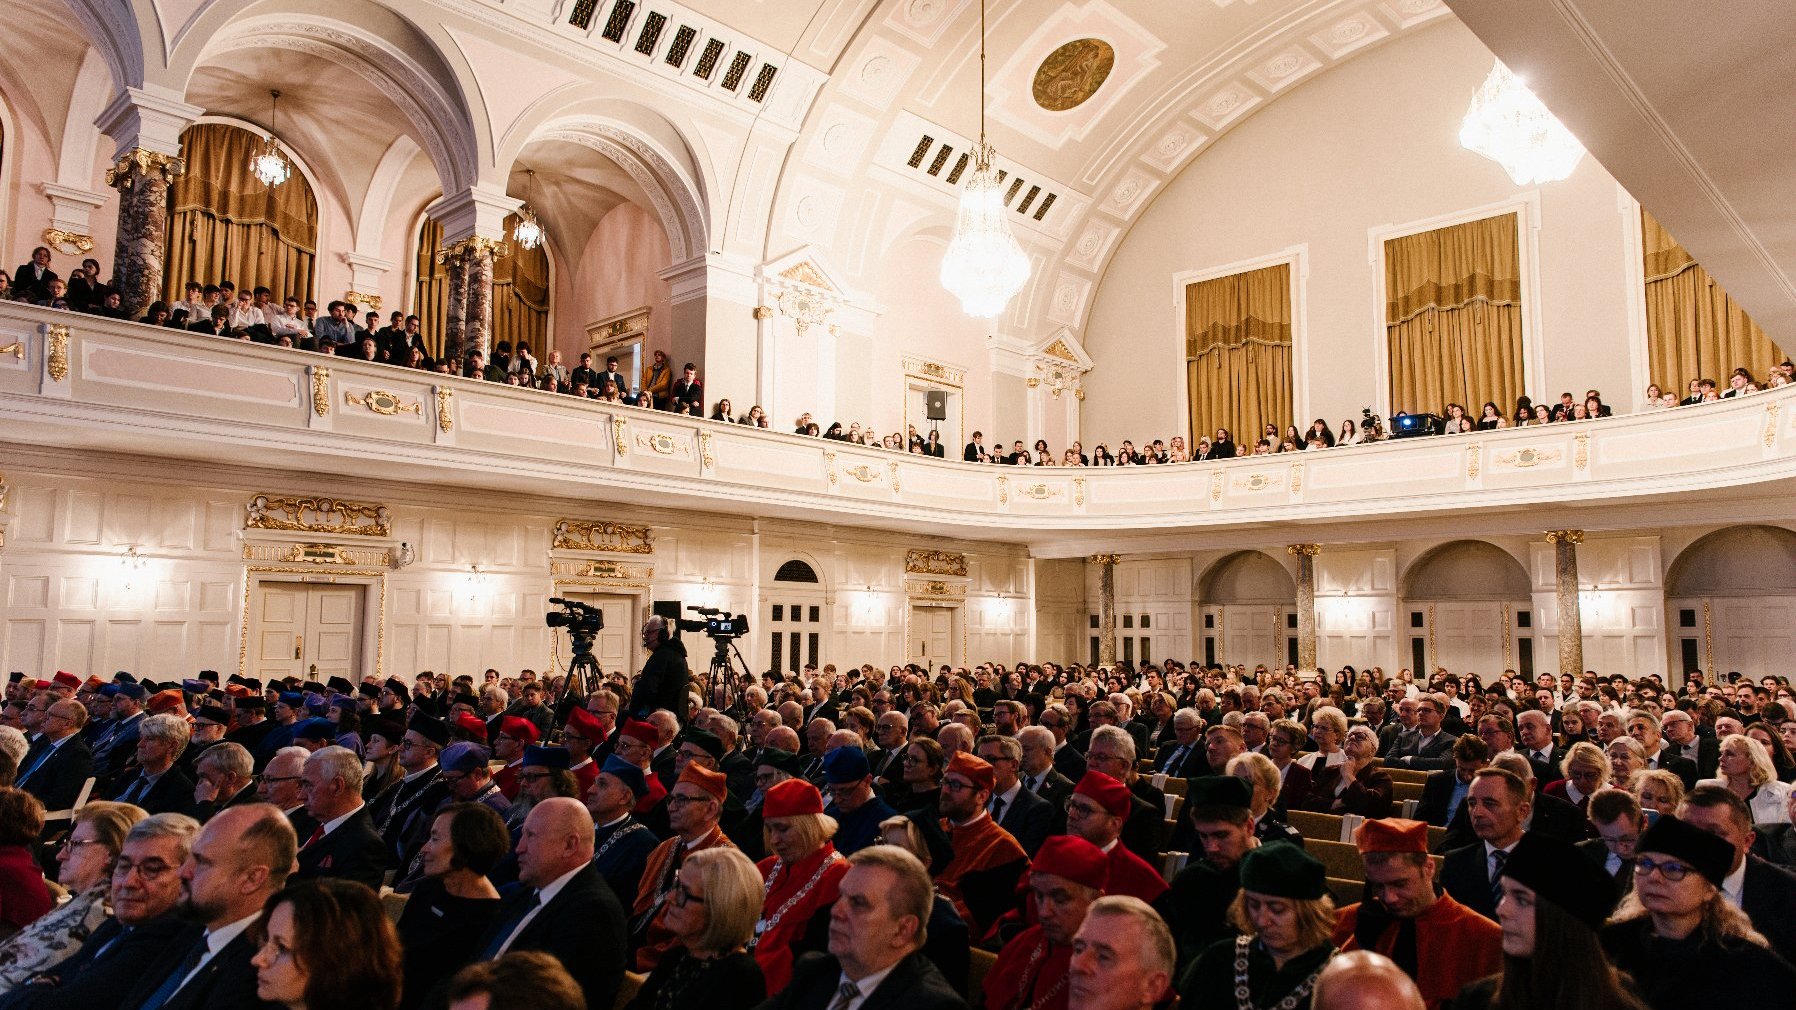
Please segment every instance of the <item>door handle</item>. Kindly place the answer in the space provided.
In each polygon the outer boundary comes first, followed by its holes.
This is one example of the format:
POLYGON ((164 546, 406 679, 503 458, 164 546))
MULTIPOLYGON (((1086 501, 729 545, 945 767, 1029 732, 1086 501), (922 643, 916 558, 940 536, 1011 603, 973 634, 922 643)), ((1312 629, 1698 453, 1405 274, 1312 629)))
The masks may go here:
POLYGON ((303 643, 303 636, 296 635, 294 641, 294 660, 298 660, 302 659, 303 643))

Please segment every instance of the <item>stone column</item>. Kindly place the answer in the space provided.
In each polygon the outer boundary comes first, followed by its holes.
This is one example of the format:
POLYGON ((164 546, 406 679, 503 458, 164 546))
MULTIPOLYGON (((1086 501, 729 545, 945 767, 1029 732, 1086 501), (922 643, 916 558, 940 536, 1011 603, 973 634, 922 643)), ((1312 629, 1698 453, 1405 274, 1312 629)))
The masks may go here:
POLYGON ((490 361, 491 353, 490 348, 493 320, 493 276, 495 259, 506 251, 501 243, 477 237, 469 240, 466 253, 466 307, 463 323, 463 355, 479 350, 490 361))
POLYGON ((1576 548, 1582 541, 1584 533, 1580 530, 1555 530, 1546 532, 1547 539, 1555 548, 1554 560, 1557 601, 1559 660, 1559 672, 1581 676, 1585 668, 1583 654, 1580 592, 1576 548))
POLYGON ((139 317, 151 303, 161 297, 164 274, 167 224, 167 196, 169 183, 184 171, 181 158, 136 147, 122 156, 106 174, 106 182, 120 193, 119 218, 114 264, 115 280, 121 295, 121 306, 127 318, 139 317))
POLYGON ((460 374, 465 354, 464 345, 466 308, 468 287, 466 261, 460 248, 453 247, 440 252, 439 256, 446 270, 448 288, 444 324, 442 356, 451 362, 456 374, 460 374))
POLYGON ((1315 558, 1320 552, 1320 545, 1312 543, 1288 545, 1288 553, 1295 557, 1297 563, 1296 600, 1298 643, 1297 665, 1300 671, 1312 671, 1317 669, 1317 634, 1315 600, 1315 558))
POLYGON ((1121 558, 1115 554, 1097 554, 1090 556, 1089 561, 1099 566, 1100 618, 1099 627, 1099 665, 1114 665, 1116 660, 1115 569, 1121 558))

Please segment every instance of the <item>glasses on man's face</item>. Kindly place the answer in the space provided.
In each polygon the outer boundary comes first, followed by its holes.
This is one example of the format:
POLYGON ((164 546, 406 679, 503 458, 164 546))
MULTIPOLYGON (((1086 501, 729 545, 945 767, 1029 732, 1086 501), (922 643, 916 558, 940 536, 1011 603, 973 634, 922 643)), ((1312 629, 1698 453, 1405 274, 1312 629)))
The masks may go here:
POLYGON ((1064 808, 1069 817, 1083 818, 1102 815, 1105 811, 1095 805, 1069 798, 1064 803, 1064 808))
POLYGON ((952 793, 971 792, 977 788, 971 783, 953 778, 946 778, 942 783, 942 787, 943 791, 952 793))
POLYGON ((80 847, 88 845, 100 845, 105 844, 98 839, 77 839, 69 836, 64 838, 59 847, 59 851, 70 852, 78 851, 80 847))
POLYGON ((1638 856, 1635 861, 1635 875, 1639 876, 1657 874, 1667 881, 1676 883, 1684 880, 1690 871, 1690 867, 1674 860, 1659 861, 1647 856, 1638 856))
POLYGON ((268 776, 264 775, 263 781, 268 784, 275 784, 287 782, 302 781, 303 776, 268 776))
POLYGON ((666 803, 670 808, 676 806, 682 806, 690 804, 703 802, 710 797, 702 797, 676 793, 672 793, 667 796, 666 803))
POLYGON ((141 879, 147 882, 153 882, 165 876, 177 868, 173 865, 161 859, 152 859, 136 862, 122 856, 115 862, 113 873, 115 880, 124 881, 135 871, 141 879))

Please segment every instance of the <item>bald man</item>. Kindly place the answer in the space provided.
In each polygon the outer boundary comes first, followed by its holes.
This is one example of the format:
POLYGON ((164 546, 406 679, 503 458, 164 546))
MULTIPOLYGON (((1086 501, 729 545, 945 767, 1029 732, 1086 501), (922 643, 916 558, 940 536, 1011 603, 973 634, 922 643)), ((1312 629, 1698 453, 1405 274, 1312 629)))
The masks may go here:
POLYGON ((627 710, 639 719, 656 710, 665 710, 675 713, 685 713, 690 675, 686 651, 682 642, 672 636, 672 630, 665 618, 652 614, 641 627, 641 644, 650 654, 632 690, 627 710))
POLYGON ((1327 963, 1316 981, 1311 1002, 1312 1010, 1424 1010, 1424 1003, 1416 985, 1391 959, 1374 952, 1361 950, 1338 954, 1327 963))
POLYGON ((553 797, 537 803, 526 818, 516 849, 519 879, 524 886, 505 899, 478 948, 477 960, 491 960, 513 951, 539 951, 555 956, 582 987, 588 1010, 611 1010, 622 980, 627 937, 622 906, 594 864, 594 828, 591 815, 581 801, 568 797, 553 797))

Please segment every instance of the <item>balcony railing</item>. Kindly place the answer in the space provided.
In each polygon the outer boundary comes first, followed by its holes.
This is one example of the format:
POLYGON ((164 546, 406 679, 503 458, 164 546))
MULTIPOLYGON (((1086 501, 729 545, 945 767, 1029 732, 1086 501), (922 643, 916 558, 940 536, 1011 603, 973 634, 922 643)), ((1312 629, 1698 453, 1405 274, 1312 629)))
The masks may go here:
POLYGON ((1712 404, 1597 420, 1222 461, 1115 468, 1013 468, 945 461, 366 362, 0 302, 0 443, 210 460, 265 467, 842 523, 952 530, 958 536, 1016 540, 1056 531, 1107 532, 1209 528, 1287 520, 1380 519, 1399 514, 1640 498, 1783 480, 1796 475, 1796 389, 1775 390, 1712 404))

